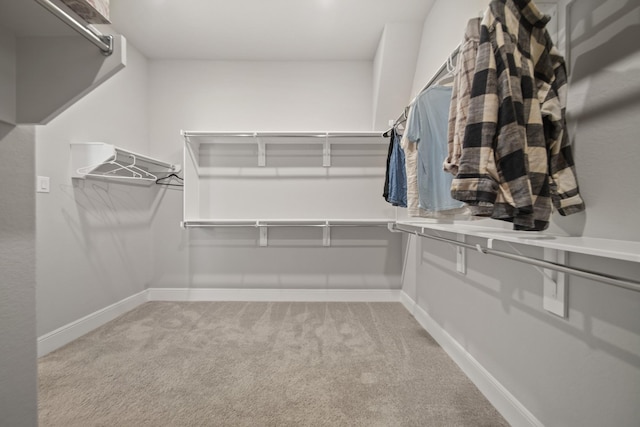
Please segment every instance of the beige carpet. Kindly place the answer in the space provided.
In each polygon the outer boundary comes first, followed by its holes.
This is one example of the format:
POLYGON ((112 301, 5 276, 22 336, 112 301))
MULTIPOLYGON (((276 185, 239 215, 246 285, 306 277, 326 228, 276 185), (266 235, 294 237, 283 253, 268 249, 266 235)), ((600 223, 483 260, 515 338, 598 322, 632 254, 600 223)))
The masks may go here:
POLYGON ((507 426, 506 422, 444 352, 399 303, 261 303, 257 302, 187 303, 150 302, 39 360, 40 426, 155 426, 507 426))

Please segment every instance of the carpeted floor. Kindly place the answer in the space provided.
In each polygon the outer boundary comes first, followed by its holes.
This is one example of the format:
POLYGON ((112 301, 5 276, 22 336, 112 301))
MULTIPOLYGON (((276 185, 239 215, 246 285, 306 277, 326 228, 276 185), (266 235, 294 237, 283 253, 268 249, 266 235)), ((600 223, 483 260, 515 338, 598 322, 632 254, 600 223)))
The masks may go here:
POLYGON ((399 303, 299 303, 213 302, 199 303, 149 302, 39 360, 39 426, 89 427, 193 426, 508 426, 506 422, 434 341, 399 303))

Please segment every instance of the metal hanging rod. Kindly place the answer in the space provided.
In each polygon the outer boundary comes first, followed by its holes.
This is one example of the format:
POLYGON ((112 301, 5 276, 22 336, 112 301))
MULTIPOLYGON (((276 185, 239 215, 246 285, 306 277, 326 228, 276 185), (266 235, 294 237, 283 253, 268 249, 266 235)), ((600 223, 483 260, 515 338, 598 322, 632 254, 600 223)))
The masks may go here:
MULTIPOLYGON (((459 52, 461 45, 458 45, 447 58, 447 59, 436 72, 428 82, 421 90, 418 94, 420 94, 432 86, 441 76, 443 72, 447 70, 449 65, 457 56, 459 52)), ((412 101, 410 105, 406 107, 400 115, 395 121, 396 125, 404 119, 407 119, 407 115, 411 105, 414 102, 412 101)))
POLYGON ((458 45, 452 52, 438 70, 423 88, 420 92, 421 93, 429 88, 440 78, 442 74, 448 67, 450 62, 452 62, 457 56, 459 52, 461 45, 458 45))
POLYGON ((265 227, 269 228, 290 227, 317 227, 321 228, 326 227, 388 227, 392 220, 333 220, 248 220, 244 221, 240 220, 218 221, 183 221, 182 226, 186 228, 199 227, 232 228, 237 227, 254 228, 265 227))
POLYGON ((89 27, 80 22, 58 6, 49 0, 35 0, 41 5, 66 24, 99 48, 104 55, 109 57, 113 52, 113 35, 104 35, 89 27))
POLYGON ((182 131, 181 134, 185 137, 267 137, 290 138, 310 137, 323 138, 338 138, 361 137, 381 137, 381 132, 228 132, 206 131, 182 131))
POLYGON ((605 283, 622 288, 634 291, 640 292, 640 282, 628 279, 596 272, 588 270, 576 268, 538 259, 496 250, 489 248, 484 248, 479 245, 474 245, 454 240, 432 235, 419 232, 415 230, 404 229, 396 224, 394 224, 391 229, 443 242, 478 251, 482 253, 496 256, 528 264, 569 274, 605 283))

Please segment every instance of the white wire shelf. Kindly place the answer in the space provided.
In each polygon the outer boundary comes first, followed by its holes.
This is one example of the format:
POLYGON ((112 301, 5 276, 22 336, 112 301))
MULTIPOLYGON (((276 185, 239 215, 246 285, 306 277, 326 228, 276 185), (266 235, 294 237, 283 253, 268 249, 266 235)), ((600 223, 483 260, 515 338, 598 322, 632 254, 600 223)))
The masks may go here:
POLYGON ((250 131, 239 132, 223 131, 190 131, 182 130, 181 135, 186 138, 220 138, 224 137, 233 138, 314 138, 322 139, 327 138, 378 138, 385 141, 381 132, 359 132, 355 131, 343 132, 281 132, 259 131, 252 132, 250 131))
POLYGON ((70 143, 72 164, 71 176, 75 178, 98 177, 102 178, 138 181, 150 184, 158 180, 158 174, 170 172, 176 172, 180 171, 180 165, 172 164, 106 143, 100 142, 89 142, 85 143, 70 143))
POLYGON ((489 247, 493 241, 499 241, 570 252, 634 262, 640 262, 640 242, 588 237, 555 235, 543 232, 518 231, 455 223, 430 223, 422 221, 412 221, 398 221, 397 225, 409 230, 421 232, 432 230, 486 239, 489 247))
POLYGON ((386 226, 395 222, 393 219, 245 219, 241 220, 231 219, 194 219, 182 221, 181 225, 186 228, 201 227, 217 227, 221 228, 228 227, 324 227, 331 227, 386 226))
POLYGON ((322 229, 322 244, 325 248, 331 246, 331 228, 336 227, 383 227, 390 228, 393 224, 395 220, 385 219, 287 219, 278 219, 258 220, 250 219, 244 220, 223 219, 219 220, 186 220, 181 223, 182 227, 187 228, 254 228, 258 230, 259 247, 269 247, 268 234, 268 228, 305 228, 309 227, 322 229))
POLYGON ((266 157, 267 145, 274 144, 322 145, 322 167, 331 167, 331 145, 370 145, 387 144, 388 140, 384 138, 381 132, 245 132, 209 131, 184 131, 180 132, 184 138, 188 149, 192 149, 191 145, 199 146, 201 144, 256 144, 258 148, 257 162, 259 167, 266 167, 266 157))

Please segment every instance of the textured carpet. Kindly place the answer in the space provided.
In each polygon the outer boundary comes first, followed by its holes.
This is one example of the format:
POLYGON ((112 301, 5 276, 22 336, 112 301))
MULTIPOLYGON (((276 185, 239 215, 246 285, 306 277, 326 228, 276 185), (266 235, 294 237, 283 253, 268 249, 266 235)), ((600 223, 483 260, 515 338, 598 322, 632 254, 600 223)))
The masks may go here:
POLYGON ((399 303, 277 303, 243 302, 187 303, 149 302, 39 360, 39 417, 41 426, 397 426, 508 426, 506 422, 444 352, 399 303))

